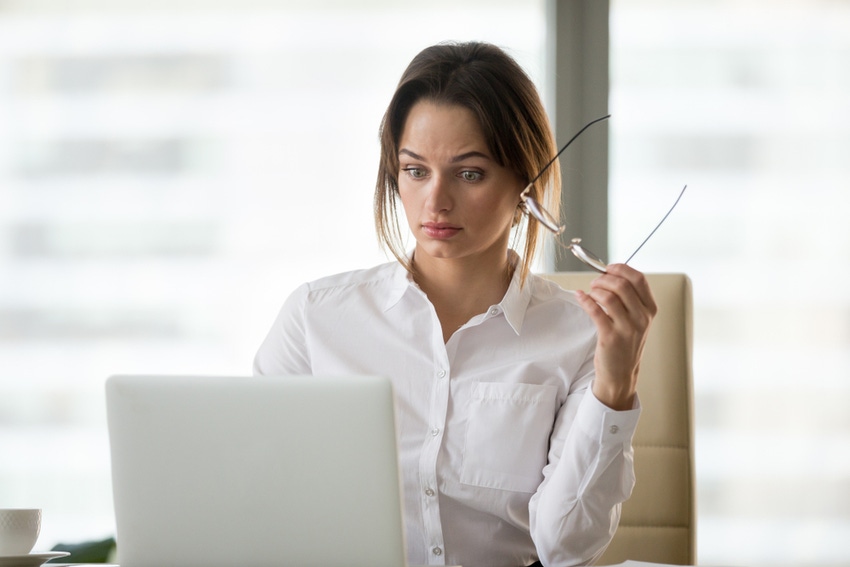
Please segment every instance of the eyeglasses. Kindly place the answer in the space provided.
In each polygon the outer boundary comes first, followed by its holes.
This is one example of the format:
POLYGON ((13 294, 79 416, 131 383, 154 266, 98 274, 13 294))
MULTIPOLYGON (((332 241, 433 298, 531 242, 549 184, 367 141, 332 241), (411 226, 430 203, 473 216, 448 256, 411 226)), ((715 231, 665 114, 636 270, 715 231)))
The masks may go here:
MULTIPOLYGON (((598 122, 608 119, 610 114, 591 121, 579 130, 555 155, 530 182, 520 194, 524 211, 538 221, 547 229, 556 235, 562 234, 566 228, 530 194, 533 185, 542 175, 558 158, 571 143, 588 128, 598 122)), ((607 272, 607 264, 595 255, 581 246, 581 238, 572 238, 568 247, 577 258, 590 267, 602 273, 607 272)), ((646 243, 663 223, 678 203, 687 188, 686 184, 679 194, 676 200, 661 220, 638 247, 624 263, 628 263, 646 243)))
MULTIPOLYGON (((568 247, 577 258, 590 267, 602 273, 606 273, 607 269, 606 263, 581 246, 581 238, 573 238, 568 247)), ((651 232, 628 258, 623 264, 627 264, 647 242, 671 213, 678 203, 687 188, 686 184, 671 207, 651 232)))
POLYGON ((563 233, 565 229, 565 225, 561 225, 559 221, 536 200, 536 199, 529 194, 534 184, 543 174, 558 158, 574 140, 580 136, 584 131, 594 124, 603 120, 610 118, 610 114, 591 121, 579 130, 556 154, 527 185, 520 195, 525 211, 532 216, 546 228, 556 235, 563 233))

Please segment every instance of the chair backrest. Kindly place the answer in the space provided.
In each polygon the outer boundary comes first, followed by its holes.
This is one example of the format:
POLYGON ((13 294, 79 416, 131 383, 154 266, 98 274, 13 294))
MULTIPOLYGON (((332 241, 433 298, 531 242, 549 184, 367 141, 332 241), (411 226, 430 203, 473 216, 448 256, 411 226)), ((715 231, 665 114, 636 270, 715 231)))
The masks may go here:
MULTIPOLYGON (((646 343, 639 376, 638 391, 643 409, 634 440, 636 483, 632 496, 623 506, 620 525, 610 545, 597 564, 610 565, 629 560, 686 565, 694 565, 696 561, 695 536, 695 496, 693 433, 692 352, 692 293, 690 279, 684 274, 646 274, 659 308, 646 343)), ((566 289, 588 289, 590 283, 598 274, 587 272, 565 272, 543 275, 566 289)))

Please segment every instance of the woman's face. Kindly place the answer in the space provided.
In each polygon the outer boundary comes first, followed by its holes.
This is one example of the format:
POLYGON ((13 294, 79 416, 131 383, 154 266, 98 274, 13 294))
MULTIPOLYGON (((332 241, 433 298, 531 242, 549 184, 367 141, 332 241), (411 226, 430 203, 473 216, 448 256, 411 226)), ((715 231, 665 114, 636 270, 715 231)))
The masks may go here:
POLYGON ((432 258, 504 261, 512 226, 520 200, 522 182, 516 174, 496 162, 491 155, 476 117, 465 107, 420 101, 411 108, 403 129, 399 146, 399 195, 411 230, 417 243, 415 258, 421 260, 423 254, 432 258))

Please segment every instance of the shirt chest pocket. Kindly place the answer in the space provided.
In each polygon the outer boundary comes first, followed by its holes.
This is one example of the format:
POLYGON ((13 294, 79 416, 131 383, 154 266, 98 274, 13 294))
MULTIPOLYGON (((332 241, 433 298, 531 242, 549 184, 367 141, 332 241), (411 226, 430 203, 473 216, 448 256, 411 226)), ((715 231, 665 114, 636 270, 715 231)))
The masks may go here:
POLYGON ((477 383, 472 396, 462 462, 460 481, 465 484, 483 487, 533 493, 542 481, 542 469, 546 463, 549 441, 555 418, 557 399, 557 387, 528 384, 491 383, 477 383))

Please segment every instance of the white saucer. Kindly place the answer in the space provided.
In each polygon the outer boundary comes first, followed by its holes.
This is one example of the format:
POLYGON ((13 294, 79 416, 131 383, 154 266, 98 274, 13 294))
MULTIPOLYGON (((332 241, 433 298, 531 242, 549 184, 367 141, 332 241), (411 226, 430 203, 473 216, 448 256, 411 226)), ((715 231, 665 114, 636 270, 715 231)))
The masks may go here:
POLYGON ((47 561, 51 559, 67 556, 71 554, 67 552, 49 552, 47 553, 33 553, 25 555, 16 555, 10 556, 0 555, 0 567, 39 567, 47 561))

